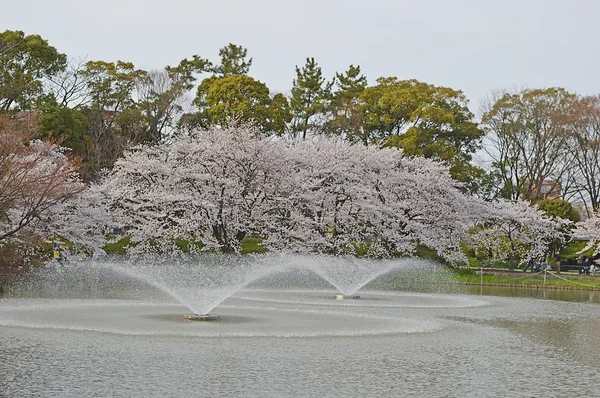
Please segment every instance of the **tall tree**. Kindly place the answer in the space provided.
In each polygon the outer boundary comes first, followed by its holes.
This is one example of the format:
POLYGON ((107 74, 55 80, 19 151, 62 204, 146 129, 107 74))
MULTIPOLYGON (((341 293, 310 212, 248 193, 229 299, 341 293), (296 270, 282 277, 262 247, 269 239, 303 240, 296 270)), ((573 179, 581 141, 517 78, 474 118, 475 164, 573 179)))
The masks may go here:
POLYGON ((213 68, 213 72, 220 77, 228 77, 234 75, 247 75, 252 63, 252 58, 247 59, 247 48, 230 43, 228 45, 220 49, 219 53, 221 60, 221 64, 213 68))
POLYGON ((289 107, 286 98, 281 94, 271 97, 268 87, 263 83, 249 76, 237 75, 223 77, 213 76, 202 81, 198 88, 194 104, 198 107, 199 111, 197 118, 201 120, 203 126, 220 126, 225 127, 237 124, 251 124, 257 127, 265 134, 276 134, 281 135, 285 128, 285 124, 290 121, 289 107))
POLYGON ((296 67, 296 77, 293 81, 293 86, 291 92, 290 107, 293 117, 290 132, 293 137, 300 137, 304 140, 309 132, 315 132, 319 127, 316 118, 325 109, 326 101, 329 96, 330 85, 325 84, 325 79, 322 75, 321 67, 317 64, 314 58, 307 58, 306 63, 302 68, 296 67))
POLYGON ((247 123, 251 120, 259 126, 264 128, 268 115, 268 107, 270 103, 269 90, 265 84, 250 77, 236 74, 226 77, 213 76, 202 81, 198 88, 194 104, 199 108, 200 112, 207 121, 207 125, 214 125, 227 126, 233 123, 247 123))
POLYGON ((329 135, 338 135, 344 137, 352 142, 361 142, 368 144, 365 133, 363 111, 359 97, 363 93, 367 86, 367 78, 361 74, 359 66, 350 65, 349 69, 344 74, 336 73, 333 84, 333 88, 330 101, 328 105, 328 119, 324 127, 324 132, 329 135))
POLYGON ((471 155, 480 148, 483 132, 473 120, 474 116, 468 108, 468 102, 462 92, 445 87, 440 87, 413 80, 401 81, 394 77, 377 79, 378 85, 366 88, 360 97, 366 126, 364 141, 371 143, 401 147, 406 155, 423 157, 447 162, 450 166, 450 173, 455 179, 464 183, 467 190, 477 192, 483 180, 484 172, 471 164, 471 155))
POLYGON ((91 101, 89 105, 82 109, 87 120, 86 135, 90 137, 94 147, 86 156, 86 162, 93 175, 105 168, 110 169, 116 160, 122 153, 125 146, 129 140, 137 140, 137 129, 130 128, 132 116, 131 111, 135 104, 135 100, 133 95, 137 80, 147 75, 145 71, 136 69, 132 63, 120 61, 114 63, 101 61, 89 61, 82 73, 87 78, 91 101))
POLYGON ((67 60, 65 55, 60 53, 39 35, 26 35, 21 31, 13 31, 7 30, 0 34, 0 113, 13 109, 24 110, 30 110, 34 101, 43 91, 43 79, 61 72, 66 68, 67 60))
POLYGON ((496 98, 490 103, 484 105, 483 122, 488 132, 491 145, 488 152, 494 161, 493 166, 502 181, 501 196, 514 200, 521 198, 531 201, 545 198, 546 194, 557 190, 561 181, 573 163, 568 148, 568 144, 571 128, 571 116, 577 97, 561 88, 550 88, 548 89, 527 89, 514 93, 504 93, 496 98), (545 181, 554 183, 556 187, 544 193, 542 189, 545 181))
POLYGON ((266 130, 271 133, 281 136, 286 132, 288 124, 291 122, 292 118, 289 101, 283 94, 277 93, 272 98, 270 106, 269 119, 266 130))
POLYGON ((572 122, 573 120, 572 132, 569 140, 568 145, 573 163, 576 167, 572 167, 576 195, 578 199, 586 205, 588 217, 600 208, 600 96, 581 97, 577 102, 574 108, 572 122))
POLYGON ((76 108, 72 108, 57 102, 54 95, 50 94, 40 98, 37 102, 37 111, 39 114, 39 123, 35 137, 38 138, 60 141, 62 146, 69 149, 74 156, 83 157, 91 150, 92 143, 89 137, 85 134, 87 121, 83 112, 76 108))

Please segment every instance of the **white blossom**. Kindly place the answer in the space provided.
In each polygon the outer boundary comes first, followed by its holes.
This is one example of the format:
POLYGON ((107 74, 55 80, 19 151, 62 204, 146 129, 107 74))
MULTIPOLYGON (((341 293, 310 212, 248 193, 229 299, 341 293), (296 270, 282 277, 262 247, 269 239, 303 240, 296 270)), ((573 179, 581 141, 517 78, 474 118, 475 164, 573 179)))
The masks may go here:
POLYGON ((260 138, 251 128, 239 127, 201 131, 167 145, 133 148, 119 161, 103 183, 95 189, 104 195, 95 201, 103 204, 112 223, 126 228, 140 251, 155 247, 172 248, 174 240, 180 238, 202 242, 204 249, 217 248, 224 251, 237 251, 244 236, 260 237, 267 249, 303 252, 352 253, 355 245, 363 245, 375 256, 413 253, 421 243, 452 261, 465 261, 460 249, 461 240, 474 224, 482 219, 501 222, 501 210, 460 193, 444 165, 427 159, 403 157, 398 149, 350 144, 339 139, 322 137, 311 140, 289 140, 277 138, 260 138))

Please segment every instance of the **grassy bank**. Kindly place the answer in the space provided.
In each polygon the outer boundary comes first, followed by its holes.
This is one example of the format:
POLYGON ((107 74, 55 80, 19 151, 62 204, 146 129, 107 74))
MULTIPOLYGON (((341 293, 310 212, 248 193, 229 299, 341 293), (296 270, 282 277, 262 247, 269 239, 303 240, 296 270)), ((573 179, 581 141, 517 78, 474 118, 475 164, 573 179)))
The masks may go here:
POLYGON ((595 277, 564 273, 557 275, 553 272, 548 272, 545 279, 543 272, 537 273, 511 272, 484 270, 483 274, 479 269, 464 269, 453 270, 454 277, 457 283, 473 285, 505 286, 528 287, 542 287, 568 289, 600 289, 600 275, 595 277))

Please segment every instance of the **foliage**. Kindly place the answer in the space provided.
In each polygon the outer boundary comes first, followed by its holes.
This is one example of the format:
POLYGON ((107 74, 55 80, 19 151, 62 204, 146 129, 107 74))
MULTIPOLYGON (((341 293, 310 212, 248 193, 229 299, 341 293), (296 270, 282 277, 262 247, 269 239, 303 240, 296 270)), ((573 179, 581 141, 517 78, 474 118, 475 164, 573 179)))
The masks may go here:
POLYGON ((574 260, 578 260, 582 257, 593 257, 593 250, 587 249, 588 242, 584 241, 573 241, 569 242, 561 248, 561 259, 564 261, 574 260))
MULTIPOLYGON (((214 125, 225 127, 240 123, 247 124, 252 123, 265 133, 269 131, 270 121, 274 119, 271 115, 271 108, 272 100, 268 89, 266 85, 248 76, 238 75, 233 75, 221 78, 215 76, 203 80, 199 86, 194 103, 199 108, 201 117, 206 120, 203 125, 210 126, 214 125)), ((283 97, 278 97, 278 102, 274 111, 280 112, 286 108, 283 97)), ((289 120, 289 117, 283 116, 283 120, 289 120)))
POLYGON ((369 143, 366 139, 364 121, 362 108, 359 98, 367 86, 367 80, 365 76, 361 74, 359 66, 350 65, 349 69, 344 74, 336 73, 333 83, 333 87, 327 109, 328 117, 323 128, 325 134, 344 137, 351 142, 363 142, 365 145, 369 143))
POLYGON ((471 154, 480 148, 483 132, 473 120, 473 115, 467 107, 467 101, 463 93, 449 88, 435 86, 414 80, 405 80, 401 81, 394 77, 377 79, 377 86, 367 87, 360 96, 365 124, 364 142, 376 143, 400 147, 404 150, 404 156, 420 156, 446 162, 450 165, 450 173, 454 178, 467 184, 465 187, 474 192, 484 175, 482 170, 470 164, 471 154))
POLYGON ((91 144, 89 136, 85 135, 85 129, 87 121, 84 114, 77 109, 70 108, 58 103, 53 96, 46 96, 38 99, 38 110, 40 113, 40 119, 39 126, 37 130, 36 138, 57 140, 61 141, 61 145, 71 150, 71 153, 77 156, 85 156, 87 153, 91 144))
POLYGON ((287 97, 280 93, 276 93, 272 98, 269 110, 269 119, 266 125, 266 131, 282 136, 287 131, 287 125, 291 122, 292 116, 290 106, 287 97))
POLYGON ((60 53, 45 40, 38 35, 26 35, 21 31, 13 31, 7 30, 0 34, 0 113, 13 109, 22 110, 30 110, 35 100, 43 91, 43 79, 47 77, 58 73, 66 68, 66 56, 60 53))
POLYGON ((227 77, 235 75, 247 75, 252 64, 252 58, 247 60, 247 49, 237 45, 230 43, 218 51, 221 58, 221 64, 213 68, 212 71, 219 77, 227 77))
MULTIPOLYGON (((220 49, 218 66, 196 55, 159 70, 145 71, 126 61, 70 61, 41 37, 8 30, 0 34, 0 113, 4 112, 1 138, 16 157, 1 154, 0 191, 0 236, 35 241, 52 227, 77 245, 86 242, 102 247, 104 227, 139 222, 131 244, 163 236, 177 250, 201 250, 188 245, 193 241, 207 242, 203 250, 240 250, 247 245, 275 249, 346 251, 372 255, 418 252, 422 244, 449 258, 457 255, 461 234, 478 222, 474 235, 485 234, 485 241, 501 259, 515 260, 542 251, 552 234, 534 214, 515 216, 514 211, 485 205, 456 191, 534 201, 544 197, 542 182, 550 180, 561 186, 564 199, 580 198, 593 210, 598 207, 598 136, 600 97, 579 97, 560 88, 528 89, 499 95, 486 107, 483 122, 494 146, 494 166, 489 175, 472 164, 471 155, 480 148, 483 131, 474 121, 463 92, 418 81, 384 77, 370 87, 359 66, 351 65, 328 82, 314 58, 308 58, 302 67, 296 66, 291 96, 271 93, 265 84, 248 75, 252 62, 243 46, 230 44, 220 49), (186 114, 187 99, 202 73, 214 73, 200 82, 194 102, 199 112, 186 114), (97 181, 82 193, 74 175, 81 161, 80 176, 86 181, 97 181), (55 198, 34 209, 34 191, 55 198), (54 189, 48 179, 53 172, 67 178, 54 189), (21 200, 6 199, 12 191, 21 191, 21 200), (155 230, 143 237, 142 221, 155 230), (117 163, 119 167, 104 180, 104 173, 117 163), (16 111, 34 109, 35 113, 25 117, 16 111), (303 139, 308 142, 283 139, 286 134, 303 139), (24 179, 16 184, 14 169, 24 179), (45 182, 34 185, 34 176, 45 182)), ((576 212, 569 203, 542 201, 540 206, 548 215, 577 220, 576 212)), ((595 240, 598 227, 594 218, 581 227, 595 240)))
POLYGON ((293 117, 290 129, 290 134, 294 137, 306 138, 309 132, 316 132, 318 125, 316 121, 316 116, 324 109, 329 90, 329 86, 325 84, 325 79, 322 75, 321 67, 317 63, 314 58, 307 58, 305 64, 302 68, 296 67, 296 77, 293 81, 293 85, 291 90, 290 109, 293 117))
POLYGON ((414 256, 420 258, 433 260, 438 262, 445 263, 446 261, 445 259, 433 250, 428 247, 424 245, 418 245, 415 251, 414 256))
POLYGON ((536 206, 548 216, 554 218, 559 218, 572 221, 574 223, 579 222, 581 217, 578 212, 573 206, 572 204, 564 200, 556 199, 545 199, 537 202, 536 206))

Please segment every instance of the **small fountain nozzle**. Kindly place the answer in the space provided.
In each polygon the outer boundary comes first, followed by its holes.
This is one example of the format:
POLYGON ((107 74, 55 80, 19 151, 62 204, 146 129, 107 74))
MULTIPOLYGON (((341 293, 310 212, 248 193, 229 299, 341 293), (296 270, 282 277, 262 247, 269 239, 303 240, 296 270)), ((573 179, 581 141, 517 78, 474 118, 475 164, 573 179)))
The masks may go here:
POLYGON ((191 315, 184 315, 184 317, 183 317, 185 321, 216 321, 220 319, 221 318, 217 315, 207 314, 199 315, 201 314, 195 314, 191 315))
POLYGON ((334 299, 338 300, 351 299, 360 299, 360 296, 358 295, 350 295, 338 294, 334 296, 334 299))

